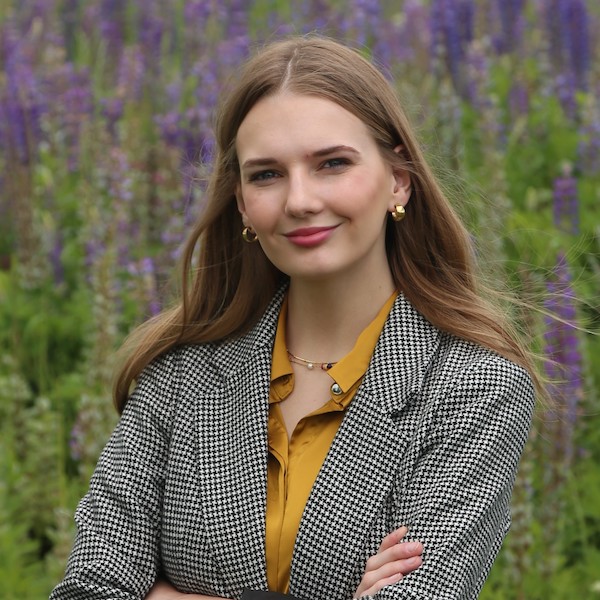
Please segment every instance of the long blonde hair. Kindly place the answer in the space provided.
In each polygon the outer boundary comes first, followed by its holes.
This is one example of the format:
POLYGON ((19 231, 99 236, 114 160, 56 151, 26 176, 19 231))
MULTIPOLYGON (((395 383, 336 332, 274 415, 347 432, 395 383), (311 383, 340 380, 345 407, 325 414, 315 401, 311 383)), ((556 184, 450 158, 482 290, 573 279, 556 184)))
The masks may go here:
POLYGON ((212 342, 241 335, 257 322, 277 290, 288 278, 270 263, 258 244, 245 244, 240 234, 243 227, 234 195, 239 173, 235 144, 239 126, 252 107, 265 96, 284 90, 300 94, 317 96, 333 101, 361 119, 370 130, 384 158, 395 168, 410 171, 413 190, 405 219, 400 224, 389 220, 386 235, 386 251, 395 283, 417 310, 439 329, 487 347, 526 368, 537 381, 531 359, 503 315, 484 299, 479 288, 469 234, 446 198, 425 160, 394 90, 381 73, 356 51, 330 39, 310 35, 271 43, 247 62, 222 105, 216 121, 216 152, 214 168, 207 189, 207 205, 185 244, 182 262, 182 292, 179 304, 144 324, 134 332, 125 346, 128 354, 115 379, 114 400, 120 412, 126 403, 132 383, 152 360, 178 345, 212 342), (400 154, 393 150, 400 145, 404 148, 400 154))

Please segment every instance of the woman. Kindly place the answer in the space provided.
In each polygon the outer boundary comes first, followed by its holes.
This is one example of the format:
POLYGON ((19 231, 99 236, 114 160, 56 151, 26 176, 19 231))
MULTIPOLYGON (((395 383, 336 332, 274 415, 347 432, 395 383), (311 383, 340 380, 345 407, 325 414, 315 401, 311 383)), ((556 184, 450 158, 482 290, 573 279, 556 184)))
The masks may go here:
POLYGON ((510 524, 509 501, 518 460, 527 436, 534 399, 531 360, 502 319, 480 296, 469 237, 434 180, 390 85, 374 67, 354 51, 327 39, 309 36, 271 44, 247 63, 216 120, 217 154, 205 211, 185 247, 182 303, 137 332, 114 390, 122 418, 100 459, 89 490, 77 511, 78 534, 64 581, 54 591, 53 598, 132 598, 205 597, 238 598, 244 589, 287 591, 300 599, 387 598, 476 598, 510 524))

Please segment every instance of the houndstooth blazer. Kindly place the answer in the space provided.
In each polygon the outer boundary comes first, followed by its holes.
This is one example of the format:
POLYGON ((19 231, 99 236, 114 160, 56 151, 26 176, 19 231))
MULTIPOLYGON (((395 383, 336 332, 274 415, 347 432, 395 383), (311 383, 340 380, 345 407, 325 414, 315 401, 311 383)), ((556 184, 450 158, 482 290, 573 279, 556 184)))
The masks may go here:
MULTIPOLYGON (((368 557, 375 553, 384 535, 403 524, 410 526, 409 538, 424 542, 424 563, 418 570, 376 594, 378 599, 476 599, 510 523, 509 502, 517 465, 530 425, 534 394, 529 376, 521 368, 487 350, 438 331, 399 294, 384 327, 363 382, 348 409, 314 485, 299 527, 291 568, 290 593, 305 600, 350 600, 360 581, 368 557)), ((51 599, 142 599, 158 575, 169 578, 180 590, 238 599, 243 588, 267 589, 265 558, 265 530, 268 406, 271 354, 282 295, 280 291, 259 323, 246 335, 234 341, 178 348, 147 367, 98 463, 87 493, 76 511, 78 533, 63 581, 54 590, 51 599)))

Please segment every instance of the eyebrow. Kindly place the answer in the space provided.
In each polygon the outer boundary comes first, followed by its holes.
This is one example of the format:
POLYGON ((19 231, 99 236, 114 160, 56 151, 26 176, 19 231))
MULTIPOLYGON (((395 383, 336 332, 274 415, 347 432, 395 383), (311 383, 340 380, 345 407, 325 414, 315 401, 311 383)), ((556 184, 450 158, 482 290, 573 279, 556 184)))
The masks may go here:
MULTIPOLYGON (((361 153, 351 146, 343 145, 336 145, 317 150, 308 156, 317 158, 333 154, 337 152, 349 152, 358 155, 361 153)), ((260 166, 265 166, 272 165, 278 161, 274 158, 267 157, 263 158, 248 159, 242 164, 242 168, 248 168, 260 166)))

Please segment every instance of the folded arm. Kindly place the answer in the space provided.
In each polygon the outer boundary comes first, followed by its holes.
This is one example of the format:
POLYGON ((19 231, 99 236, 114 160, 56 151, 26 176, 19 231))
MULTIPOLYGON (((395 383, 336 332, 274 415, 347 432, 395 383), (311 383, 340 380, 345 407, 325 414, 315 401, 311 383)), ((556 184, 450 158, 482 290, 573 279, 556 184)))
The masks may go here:
POLYGON ((126 407, 120 421, 101 455, 90 483, 89 491, 81 501, 75 515, 78 532, 63 581, 54 589, 50 600, 96 600, 122 598, 128 600, 141 600, 152 586, 160 566, 158 537, 161 512, 163 484, 173 406, 168 395, 176 392, 176 367, 173 363, 173 356, 167 356, 158 363, 147 368, 126 407))
POLYGON ((416 570, 396 583, 383 588, 373 596, 379 600, 464 600, 477 598, 510 524, 510 498, 519 459, 528 434, 534 400, 534 393, 530 378, 524 370, 498 357, 490 355, 457 378, 451 389, 438 398, 427 433, 419 450, 420 455, 412 472, 406 474, 397 492, 397 512, 399 520, 410 526, 409 539, 424 543, 423 564, 416 570))

